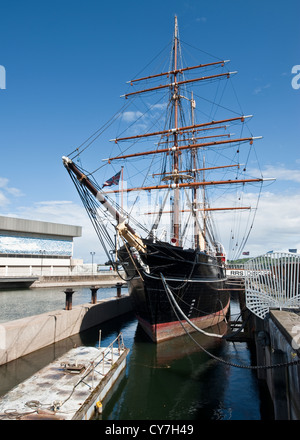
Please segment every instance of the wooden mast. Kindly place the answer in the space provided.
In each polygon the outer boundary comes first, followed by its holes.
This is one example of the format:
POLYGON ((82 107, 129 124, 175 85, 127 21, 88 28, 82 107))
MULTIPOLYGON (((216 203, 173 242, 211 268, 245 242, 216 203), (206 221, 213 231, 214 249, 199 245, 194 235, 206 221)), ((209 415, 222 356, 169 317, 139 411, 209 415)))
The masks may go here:
MULTIPOLYGON (((177 16, 175 16, 174 48, 174 92, 172 98, 174 102, 174 125, 175 129, 174 134, 174 144, 175 150, 173 153, 172 174, 174 175, 174 183, 178 185, 179 179, 178 180, 179 162, 178 141, 178 100, 179 98, 177 80, 177 72, 178 40, 178 31, 177 16)), ((172 231, 171 242, 176 246, 180 246, 180 240, 179 233, 180 223, 179 202, 180 194, 179 187, 174 188, 173 207, 173 212, 171 216, 171 223, 172 231)))
MULTIPOLYGON (((199 230, 198 221, 198 191, 197 193, 198 188, 194 186, 193 191, 193 196, 192 207, 194 214, 195 218, 194 219, 194 243, 195 249, 199 249, 200 243, 200 234, 202 235, 201 231, 199 230)), ((192 156, 194 173, 194 181, 198 180, 197 179, 197 150, 193 149, 191 150, 192 156)), ((195 124, 194 115, 195 106, 195 102, 193 98, 193 94, 192 92, 191 99, 191 109, 192 125, 194 125, 195 124)), ((195 143, 195 139, 194 134, 196 132, 193 132, 193 143, 195 143)))

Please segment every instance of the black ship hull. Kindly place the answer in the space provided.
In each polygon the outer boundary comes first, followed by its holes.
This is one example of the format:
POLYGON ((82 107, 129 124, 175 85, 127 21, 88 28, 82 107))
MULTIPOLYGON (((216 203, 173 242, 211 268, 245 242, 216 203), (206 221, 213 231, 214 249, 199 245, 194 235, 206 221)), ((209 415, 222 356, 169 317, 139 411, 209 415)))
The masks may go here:
POLYGON ((129 255, 128 248, 121 248, 118 255, 127 275, 129 292, 137 318, 145 331, 154 342, 160 342, 186 333, 195 330, 174 307, 171 302, 166 290, 166 284, 173 294, 180 309, 187 318, 200 329, 204 329, 223 321, 229 308, 229 292, 224 289, 225 277, 225 272, 222 266, 220 258, 213 257, 203 252, 188 250, 172 246, 166 243, 154 243, 145 241, 147 248, 146 254, 133 252, 129 255))

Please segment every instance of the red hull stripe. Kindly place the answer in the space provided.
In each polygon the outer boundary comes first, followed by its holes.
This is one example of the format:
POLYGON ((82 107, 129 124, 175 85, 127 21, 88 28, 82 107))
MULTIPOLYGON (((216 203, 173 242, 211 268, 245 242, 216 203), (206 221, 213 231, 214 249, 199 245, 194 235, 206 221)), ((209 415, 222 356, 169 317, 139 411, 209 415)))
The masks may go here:
MULTIPOLYGON (((182 325, 190 331, 195 331, 185 320, 179 321, 174 321, 170 322, 151 325, 141 317, 137 316, 139 322, 145 331, 151 338, 153 341, 158 342, 182 335, 185 331, 182 325)), ((227 304, 223 309, 218 312, 209 315, 191 319, 191 321, 201 329, 203 329, 215 325, 220 322, 224 319, 229 307, 230 302, 229 300, 227 304)))

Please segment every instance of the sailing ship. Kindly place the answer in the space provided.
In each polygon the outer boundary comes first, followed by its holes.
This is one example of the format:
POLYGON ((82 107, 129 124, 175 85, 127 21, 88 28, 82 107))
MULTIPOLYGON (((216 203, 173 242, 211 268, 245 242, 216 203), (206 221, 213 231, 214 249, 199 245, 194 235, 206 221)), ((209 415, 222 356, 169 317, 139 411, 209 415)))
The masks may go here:
MULTIPOLYGON (((214 236, 212 215, 214 211, 250 210, 251 206, 223 206, 211 206, 208 193, 209 188, 236 186, 243 189, 247 183, 262 183, 265 178, 246 176, 245 169, 238 160, 236 150, 247 143, 251 146, 256 138, 252 136, 233 137, 228 132, 228 126, 240 123, 243 127, 248 117, 242 114, 215 120, 195 121, 196 104, 191 86, 230 78, 235 72, 228 71, 190 78, 186 76, 200 70, 223 69, 228 61, 219 60, 187 67, 181 65, 181 47, 176 16, 171 48, 170 67, 167 71, 134 79, 129 82, 129 87, 134 87, 144 82, 151 83, 151 87, 131 91, 125 95, 126 102, 146 94, 163 93, 167 100, 167 105, 157 104, 150 108, 161 108, 165 114, 165 119, 159 118, 160 128, 113 138, 113 145, 118 147, 118 152, 106 159, 105 166, 134 161, 136 169, 141 160, 150 159, 149 171, 135 172, 142 182, 131 188, 124 184, 124 167, 110 179, 99 185, 94 172, 87 173, 75 160, 91 142, 75 150, 72 156, 63 156, 63 162, 76 187, 108 258, 108 263, 114 267, 128 284, 128 289, 138 321, 153 342, 158 343, 191 331, 204 330, 224 320, 229 309, 230 295, 226 285, 226 257, 224 248, 214 236), (143 206, 139 198, 135 197, 136 216, 133 209, 124 208, 124 197, 134 193, 141 194, 161 194, 150 207, 141 213, 143 206), (206 160, 210 150, 221 154, 226 163, 219 165, 206 160), (209 180, 205 176, 221 171, 225 177, 209 180), (229 163, 227 159, 227 153, 232 146, 235 151, 235 159, 229 163), (151 141, 156 145, 137 150, 139 140, 142 145, 151 141), (146 216, 150 219, 146 228, 142 221, 146 216), (183 104, 188 104, 188 119, 183 113, 186 109, 183 104), (235 172, 234 178, 227 177, 230 170, 235 172), (150 173, 150 165, 155 165, 155 172, 150 173), (155 181, 151 184, 146 184, 149 178, 155 181), (151 81, 165 81, 157 85, 151 81), (110 188, 119 183, 119 189, 110 188), (159 228, 160 223, 164 225, 163 232, 159 228)), ((127 112, 131 117, 135 113, 141 121, 141 112, 127 112)), ((114 120, 126 120, 118 113, 114 120)), ((102 172, 104 165, 96 170, 102 172)), ((98 130, 94 135, 98 138, 98 130)))

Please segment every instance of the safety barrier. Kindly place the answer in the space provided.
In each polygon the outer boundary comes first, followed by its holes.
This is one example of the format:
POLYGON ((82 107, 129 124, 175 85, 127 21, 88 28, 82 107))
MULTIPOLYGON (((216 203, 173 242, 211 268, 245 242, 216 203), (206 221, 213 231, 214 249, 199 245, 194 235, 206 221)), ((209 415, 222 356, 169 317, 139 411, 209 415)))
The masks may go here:
POLYGON ((288 308, 296 308, 300 307, 300 291, 299 287, 300 277, 300 255, 292 253, 269 253, 252 259, 245 263, 245 284, 246 304, 247 308, 260 318, 264 319, 271 308, 279 309, 288 308))

